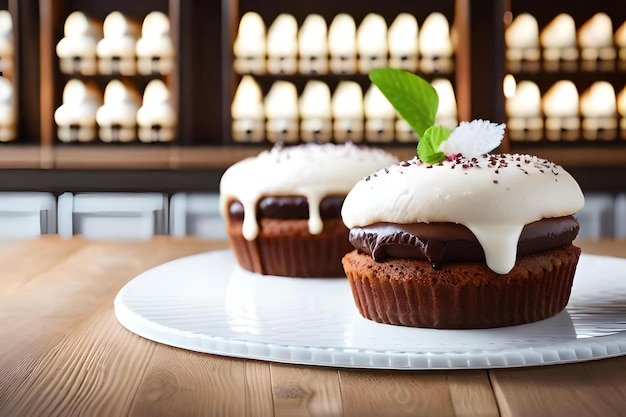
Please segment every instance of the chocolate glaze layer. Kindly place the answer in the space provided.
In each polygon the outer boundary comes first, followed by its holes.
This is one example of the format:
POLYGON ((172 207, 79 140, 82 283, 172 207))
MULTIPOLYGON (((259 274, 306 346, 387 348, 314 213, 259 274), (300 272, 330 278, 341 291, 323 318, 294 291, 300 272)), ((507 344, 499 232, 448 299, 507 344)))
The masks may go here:
MULTIPOLYGON (((372 256, 374 260, 381 261, 387 258, 403 258, 427 260, 437 269, 446 263, 461 262, 484 261, 485 257, 482 247, 472 232, 464 225, 453 223, 427 223, 405 224, 377 223, 369 226, 350 229, 350 241, 356 249, 372 256)), ((540 252, 569 244, 573 241, 579 231, 579 222, 572 216, 543 219, 529 224, 523 228, 518 244, 517 252, 519 256, 540 252)))
MULTIPOLYGON (((258 204, 257 209, 257 217, 262 218, 283 219, 288 220, 305 219, 309 219, 309 207, 307 199, 302 196, 269 196, 261 199, 258 204)), ((341 209, 345 196, 328 196, 323 199, 320 204, 320 214, 322 219, 333 219, 341 217, 341 209)), ((243 220, 243 205, 237 201, 233 201, 229 207, 229 213, 231 220, 243 220)))

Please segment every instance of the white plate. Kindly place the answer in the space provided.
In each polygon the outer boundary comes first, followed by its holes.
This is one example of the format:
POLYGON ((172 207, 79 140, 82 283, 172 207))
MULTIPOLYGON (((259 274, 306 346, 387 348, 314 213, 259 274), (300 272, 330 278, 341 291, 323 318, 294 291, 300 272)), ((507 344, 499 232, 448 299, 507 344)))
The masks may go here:
POLYGON ((567 310, 554 317, 532 324, 485 330, 441 330, 412 328, 375 323, 361 317, 354 304, 347 281, 343 279, 305 279, 255 275, 238 267, 230 250, 203 253, 169 262, 142 273, 121 289, 114 302, 116 317, 122 325, 140 336, 165 344, 195 351, 229 356, 298 364, 361 368, 406 369, 471 369, 525 366, 577 362, 626 354, 626 259, 587 255, 581 256, 567 310))

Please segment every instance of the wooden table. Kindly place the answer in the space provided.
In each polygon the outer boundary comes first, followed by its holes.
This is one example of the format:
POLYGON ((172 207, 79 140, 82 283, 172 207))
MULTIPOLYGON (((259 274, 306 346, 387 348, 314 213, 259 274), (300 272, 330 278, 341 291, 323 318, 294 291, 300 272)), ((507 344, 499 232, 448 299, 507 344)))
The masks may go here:
MULTIPOLYGON (((626 356, 573 364, 511 369, 435 371, 377 371, 289 365, 200 354, 155 343, 129 332, 116 321, 113 309, 114 296, 124 284, 146 269, 176 258, 226 246, 226 242, 212 242, 189 238, 159 237, 146 242, 133 243, 97 242, 75 238, 66 240, 50 235, 35 241, 0 242, 0 416, 356 416, 626 416, 626 356)), ((585 252, 626 257, 626 240, 617 241, 579 242, 585 252)))

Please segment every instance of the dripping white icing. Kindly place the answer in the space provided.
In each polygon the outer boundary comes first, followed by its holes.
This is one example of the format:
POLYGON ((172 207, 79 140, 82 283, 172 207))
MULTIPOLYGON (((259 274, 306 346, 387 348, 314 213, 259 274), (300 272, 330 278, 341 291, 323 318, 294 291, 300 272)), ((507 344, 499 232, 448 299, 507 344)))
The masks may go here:
POLYGON ((237 200, 243 205, 244 213, 242 233, 247 240, 253 240, 258 236, 259 228, 256 218, 257 203, 263 196, 304 196, 309 204, 309 232, 314 235, 323 232, 323 223, 319 210, 319 204, 328 195, 345 195, 358 180, 380 168, 398 162, 395 157, 379 149, 361 147, 350 143, 341 145, 308 143, 304 145, 285 147, 275 147, 256 156, 245 159, 233 165, 226 170, 220 181, 220 208, 223 218, 228 219, 228 207, 232 201, 237 200))
POLYGON ((474 233, 484 250, 488 267, 500 274, 508 274, 515 264, 518 240, 524 225, 540 219, 574 214, 584 206, 584 197, 579 185, 562 167, 534 156, 513 154, 499 154, 468 158, 459 157, 433 165, 427 165, 416 159, 400 162, 385 170, 380 170, 357 183, 347 196, 342 209, 342 218, 347 227, 365 226, 378 222, 389 222, 405 224, 421 222, 451 222, 463 224, 474 233))

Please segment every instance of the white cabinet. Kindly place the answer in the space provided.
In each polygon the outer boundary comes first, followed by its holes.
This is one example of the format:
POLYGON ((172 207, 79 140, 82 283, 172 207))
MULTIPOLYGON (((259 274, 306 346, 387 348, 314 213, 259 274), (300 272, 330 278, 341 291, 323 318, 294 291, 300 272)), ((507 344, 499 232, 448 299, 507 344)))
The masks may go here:
POLYGON ((227 238, 225 223, 220 213, 219 206, 219 195, 216 193, 180 193, 172 196, 170 207, 170 234, 176 236, 181 236, 190 235, 214 239, 227 238))
POLYGON ((58 234, 66 238, 79 233, 87 238, 96 239, 129 240, 146 240, 156 235, 168 233, 167 222, 168 200, 166 194, 156 193, 65 193, 58 197, 58 234))
POLYGON ((0 192, 0 239, 17 239, 36 238, 43 234, 56 233, 56 201, 55 196, 49 193, 29 192, 0 192))

